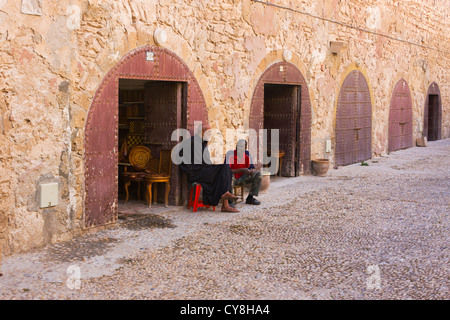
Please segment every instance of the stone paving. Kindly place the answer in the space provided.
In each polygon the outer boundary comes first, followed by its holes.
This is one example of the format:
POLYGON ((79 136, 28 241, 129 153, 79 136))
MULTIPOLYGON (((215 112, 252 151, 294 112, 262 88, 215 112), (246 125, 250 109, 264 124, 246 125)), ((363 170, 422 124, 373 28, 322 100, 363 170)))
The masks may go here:
POLYGON ((368 160, 369 166, 353 165, 330 170, 325 178, 309 175, 293 178, 274 178, 267 193, 259 195, 262 206, 237 205, 242 211, 234 214, 203 210, 193 213, 184 208, 141 207, 136 214, 126 215, 116 227, 37 250, 4 258, 0 271, 0 299, 306 299, 450 299, 449 286, 450 139, 429 143, 427 148, 416 147, 368 160))

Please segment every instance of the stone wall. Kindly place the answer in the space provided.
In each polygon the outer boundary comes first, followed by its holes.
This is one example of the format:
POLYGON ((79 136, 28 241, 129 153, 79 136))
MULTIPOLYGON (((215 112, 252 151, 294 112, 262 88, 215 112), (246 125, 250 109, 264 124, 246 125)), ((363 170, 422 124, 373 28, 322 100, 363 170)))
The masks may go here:
POLYGON ((335 111, 340 85, 351 70, 359 69, 365 76, 371 90, 373 109, 372 146, 373 156, 387 154, 389 106, 392 92, 397 81, 404 78, 410 86, 413 104, 413 137, 422 137, 424 103, 428 87, 434 80, 441 89, 443 112, 442 138, 450 138, 450 40, 449 6, 447 0, 384 1, 340 0, 300 1, 276 0, 277 7, 249 0, 119 0, 64 0, 56 2, 41 0, 0 0, 0 241, 4 254, 23 251, 66 239, 83 232, 84 180, 84 130, 86 117, 95 93, 107 72, 130 50, 145 45, 155 45, 152 34, 158 26, 168 33, 168 40, 164 46, 178 55, 194 74, 204 94, 212 128, 247 128, 253 91, 260 76, 269 65, 282 60, 282 52, 287 49, 293 52, 292 62, 301 71, 308 85, 312 108, 312 157, 333 157, 334 150, 325 154, 325 139, 334 142, 335 111), (59 204, 54 208, 38 209, 38 184, 47 181, 59 182, 59 204), (341 41, 344 45, 337 55, 329 51, 329 41, 341 41))

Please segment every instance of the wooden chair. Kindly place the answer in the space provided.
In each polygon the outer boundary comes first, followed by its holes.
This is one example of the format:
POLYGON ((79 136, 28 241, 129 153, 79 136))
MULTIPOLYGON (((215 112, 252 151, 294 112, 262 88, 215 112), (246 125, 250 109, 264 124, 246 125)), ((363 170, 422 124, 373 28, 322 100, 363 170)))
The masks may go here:
POLYGON ((124 185, 126 194, 126 198, 125 202, 126 204, 129 198, 129 193, 128 188, 132 182, 138 182, 138 199, 140 199, 140 183, 145 181, 145 177, 147 173, 145 172, 147 164, 153 157, 150 150, 144 146, 136 146, 131 149, 128 159, 129 157, 129 164, 130 162, 131 171, 128 171, 126 166, 125 168, 125 172, 121 173, 124 179, 124 185))
POLYGON ((171 157, 171 150, 161 150, 160 153, 159 163, 157 172, 155 172, 155 162, 151 160, 149 161, 147 170, 145 170, 146 174, 145 174, 144 178, 146 182, 146 195, 148 206, 151 207, 153 198, 153 203, 156 203, 157 197, 157 183, 165 183, 165 207, 168 207, 168 198, 170 190, 171 170, 172 169, 171 164, 172 164, 171 157), (152 186, 154 186, 153 189, 153 196, 152 193, 152 186))
POLYGON ((233 194, 239 196, 239 199, 236 201, 240 200, 240 202, 244 201, 244 193, 245 185, 241 184, 243 185, 235 185, 233 188, 233 194), (240 191, 238 194, 237 190, 240 189, 240 191))

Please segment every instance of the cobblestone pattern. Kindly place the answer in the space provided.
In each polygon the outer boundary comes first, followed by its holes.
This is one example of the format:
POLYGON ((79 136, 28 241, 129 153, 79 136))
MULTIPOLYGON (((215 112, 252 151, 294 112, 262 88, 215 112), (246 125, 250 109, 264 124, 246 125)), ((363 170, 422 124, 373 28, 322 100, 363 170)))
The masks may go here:
POLYGON ((428 148, 412 148, 368 161, 369 166, 353 165, 330 170, 326 177, 305 176, 273 181, 268 192, 257 197, 263 202, 259 207, 240 204, 241 213, 233 214, 201 210, 196 214, 186 210, 169 212, 159 217, 150 217, 148 228, 127 228, 126 219, 119 228, 100 232, 85 241, 91 241, 92 246, 79 246, 84 241, 76 239, 60 246, 60 253, 52 246, 40 251, 8 257, 4 262, 0 279, 0 299, 449 299, 449 221, 448 216, 450 205, 450 139, 429 143, 428 148), (79 265, 82 277, 80 289, 68 290, 66 268, 71 265, 79 265), (78 247, 82 251, 73 259, 67 260, 67 252, 75 253, 78 247))

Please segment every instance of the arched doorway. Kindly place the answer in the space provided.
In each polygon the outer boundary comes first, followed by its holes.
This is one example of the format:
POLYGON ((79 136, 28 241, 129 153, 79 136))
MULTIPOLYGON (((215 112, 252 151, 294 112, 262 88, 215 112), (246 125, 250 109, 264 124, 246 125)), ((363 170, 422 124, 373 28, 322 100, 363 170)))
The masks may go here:
POLYGON ((429 86, 425 102, 424 111, 423 137, 427 137, 427 141, 433 141, 441 139, 442 112, 442 104, 439 86, 434 82, 429 86))
POLYGON ((272 65, 265 70, 258 81, 253 94, 250 112, 249 127, 257 132, 261 129, 279 129, 279 147, 285 154, 282 159, 281 176, 296 176, 310 171, 311 143, 311 106, 308 89, 304 77, 295 65, 287 62, 279 62, 272 65))
POLYGON ((366 160, 371 158, 371 140, 372 118, 372 109, 370 91, 366 80, 363 74, 358 70, 352 70, 346 77, 341 87, 338 99, 336 117, 336 150, 335 157, 336 165, 347 165, 366 160))
POLYGON ((394 89, 391 100, 389 116, 388 141, 388 148, 389 152, 401 149, 412 147, 412 104, 409 86, 405 80, 401 79, 397 83, 394 89))
MULTIPOLYGON (((194 76, 185 63, 174 53, 166 49, 158 47, 145 46, 136 49, 125 55, 107 74, 96 92, 87 117, 85 129, 85 195, 84 218, 86 228, 112 223, 117 220, 118 200, 119 115, 119 101, 123 103, 123 89, 143 90, 142 94, 135 94, 131 100, 138 97, 144 101, 134 101, 145 104, 139 112, 138 103, 132 110, 134 117, 143 111, 145 121, 138 126, 152 129, 146 133, 146 138, 151 140, 157 136, 161 137, 160 142, 148 141, 156 146, 172 147, 175 142, 170 141, 171 136, 167 136, 173 129, 181 127, 188 128, 192 132, 194 121, 208 122, 206 106, 202 92, 194 76), (153 117, 156 113, 162 114, 162 117, 153 117)), ((178 185, 181 178, 177 166, 172 166, 171 199, 179 198, 180 189, 178 185)))

